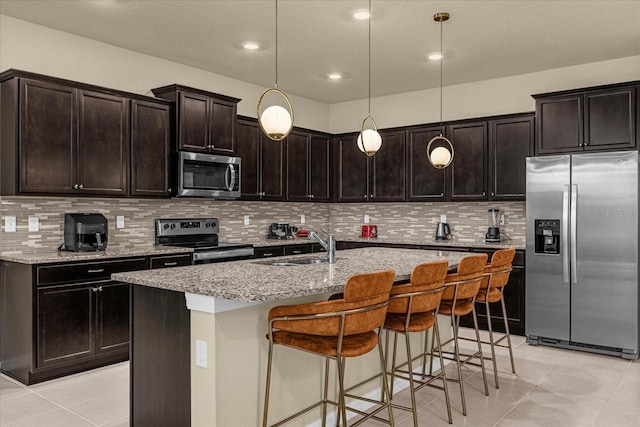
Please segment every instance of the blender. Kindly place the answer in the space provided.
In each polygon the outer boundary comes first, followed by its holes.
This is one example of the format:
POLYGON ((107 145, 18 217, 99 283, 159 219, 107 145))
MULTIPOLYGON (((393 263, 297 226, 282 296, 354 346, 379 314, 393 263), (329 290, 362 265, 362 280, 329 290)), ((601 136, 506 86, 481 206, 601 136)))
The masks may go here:
POLYGON ((500 231, 499 227, 500 221, 500 210, 496 208, 488 209, 488 219, 489 225, 488 230, 485 236, 485 242, 500 242, 500 231))

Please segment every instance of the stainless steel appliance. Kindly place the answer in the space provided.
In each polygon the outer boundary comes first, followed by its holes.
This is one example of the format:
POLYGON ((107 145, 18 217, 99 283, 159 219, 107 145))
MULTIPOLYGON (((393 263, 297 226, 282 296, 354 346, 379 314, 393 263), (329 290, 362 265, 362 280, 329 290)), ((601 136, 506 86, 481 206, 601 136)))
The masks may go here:
POLYGON ((241 158, 217 155, 187 152, 177 152, 178 159, 177 184, 177 197, 197 197, 221 199, 234 199, 240 197, 241 158))
POLYGON ((630 359, 637 359, 639 346, 638 235, 638 153, 634 151, 583 154, 528 158, 526 165, 526 277, 525 330, 528 343, 549 345, 615 355, 630 359))
POLYGON ((450 238, 451 234, 450 226, 449 226, 447 222, 446 215, 440 215, 440 220, 437 226, 435 235, 435 239, 438 240, 446 240, 450 238))
POLYGON ((489 224, 487 233, 485 235, 485 242, 489 242, 493 243, 501 241, 500 228, 499 229, 500 221, 500 210, 496 208, 488 209, 489 219, 489 224))
POLYGON ((218 241, 219 226, 217 218, 188 218, 184 219, 156 219, 156 234, 155 243, 159 245, 184 247, 193 248, 194 252, 193 256, 194 264, 200 264, 235 260, 252 258, 254 253, 253 245, 241 243, 226 243, 218 241))
POLYGON ((103 251, 107 249, 108 233, 108 222, 104 215, 97 213, 66 213, 64 219, 64 242, 57 250, 62 250, 78 252, 97 251, 103 251))
POLYGON ((295 226, 291 226, 286 223, 274 223, 270 224, 267 236, 268 239, 293 239, 294 237, 293 233, 294 233, 299 229, 295 226))

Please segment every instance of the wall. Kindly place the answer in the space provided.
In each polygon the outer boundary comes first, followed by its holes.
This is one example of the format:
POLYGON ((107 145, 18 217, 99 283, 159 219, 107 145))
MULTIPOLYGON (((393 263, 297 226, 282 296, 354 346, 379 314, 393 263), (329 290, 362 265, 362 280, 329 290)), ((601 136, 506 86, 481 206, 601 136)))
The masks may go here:
MULTIPOLYGON (((533 111, 535 104, 532 94, 549 92, 636 80, 640 77, 640 56, 630 57, 515 76, 444 87, 443 94, 443 121, 533 111)), ((379 128, 384 128, 438 122, 440 118, 440 93, 438 88, 382 97, 372 98, 371 103, 372 114, 379 128)), ((332 133, 359 131, 361 123, 367 109, 367 99, 330 105, 330 128, 332 133)))
MULTIPOLYGON (((256 117, 256 105, 261 94, 266 88, 195 68, 147 55, 20 20, 0 14, 0 71, 14 68, 135 93, 151 95, 150 89, 174 83, 178 83, 242 99, 238 106, 238 113, 245 116, 256 117)), ((329 109, 327 104, 292 95, 291 100, 296 109, 296 126, 323 131, 329 131, 329 109)))
POLYGON ((0 201, 0 218, 14 214, 17 218, 17 233, 5 233, 3 221, 0 245, 0 253, 24 253, 54 251, 63 240, 64 212, 101 212, 109 221, 109 247, 139 247, 154 244, 154 220, 158 218, 202 217, 211 216, 220 218, 220 239, 224 241, 245 241, 251 243, 264 241, 269 224, 273 222, 284 222, 300 226, 300 215, 304 214, 306 221, 305 228, 318 230, 324 228, 336 233, 339 239, 353 239, 359 236, 364 214, 370 215, 371 223, 378 226, 380 237, 422 243, 432 240, 435 228, 441 214, 446 214, 455 241, 472 242, 483 237, 487 227, 487 208, 499 207, 506 216, 506 225, 500 229, 515 239, 524 239, 524 202, 409 203, 338 204, 266 202, 220 201, 197 199, 178 199, 160 200, 138 199, 50 197, 3 197, 0 201), (40 232, 28 232, 28 216, 37 216, 40 221, 40 232), (125 219, 125 229, 115 229, 116 215, 123 215, 125 219), (243 225, 243 215, 250 215, 250 226, 243 225))

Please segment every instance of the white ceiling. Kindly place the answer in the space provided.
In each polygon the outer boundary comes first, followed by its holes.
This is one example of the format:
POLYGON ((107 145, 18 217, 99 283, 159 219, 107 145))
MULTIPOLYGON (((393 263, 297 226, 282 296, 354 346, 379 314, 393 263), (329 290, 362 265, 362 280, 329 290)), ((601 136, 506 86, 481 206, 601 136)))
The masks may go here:
MULTIPOLYGON (((427 60, 426 54, 440 50, 440 24, 433 21, 433 13, 448 11, 452 18, 443 24, 445 60, 443 64, 445 86, 618 58, 640 55, 640 1, 565 1, 521 0, 499 1, 444 1, 372 0, 371 73, 372 97, 438 87, 440 82, 439 63, 427 60)), ((267 87, 272 86, 275 78, 275 2, 264 0, 175 1, 89 0, 0 0, 0 13, 67 32, 267 87), (243 50, 241 44, 249 40, 259 42, 263 48, 252 52, 243 50)), ((289 93, 328 103, 367 98, 367 21, 357 21, 351 17, 354 10, 367 8, 367 0, 280 0, 278 16, 279 30, 279 87, 289 93), (330 72, 345 73, 343 80, 330 81, 326 76, 330 72)))

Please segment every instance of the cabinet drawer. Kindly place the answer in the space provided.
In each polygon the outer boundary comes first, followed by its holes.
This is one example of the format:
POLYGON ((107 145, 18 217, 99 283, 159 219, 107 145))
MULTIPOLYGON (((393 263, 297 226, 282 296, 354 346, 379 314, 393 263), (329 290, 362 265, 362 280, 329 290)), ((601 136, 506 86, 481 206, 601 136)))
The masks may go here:
POLYGON ((38 286, 48 285, 60 283, 68 283, 109 279, 112 273, 139 270, 144 270, 146 267, 146 258, 135 258, 133 259, 113 260, 101 262, 79 263, 48 266, 37 267, 37 282, 38 286))
POLYGON ((192 265, 191 254, 181 254, 179 255, 166 256, 158 257, 151 257, 150 260, 151 265, 151 269, 163 268, 192 265))
POLYGON ((284 255, 294 255, 311 253, 312 252, 312 248, 311 244, 295 244, 297 245, 292 245, 284 246, 284 255))
POLYGON ((262 258, 269 257, 284 256, 284 248, 281 246, 273 246, 269 247, 254 247, 254 258, 262 258))

